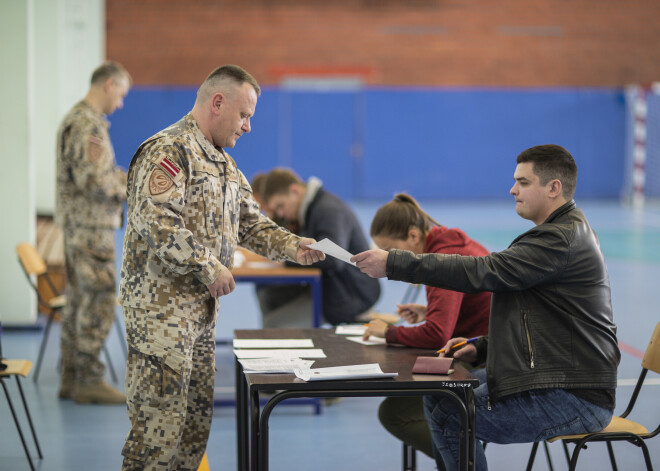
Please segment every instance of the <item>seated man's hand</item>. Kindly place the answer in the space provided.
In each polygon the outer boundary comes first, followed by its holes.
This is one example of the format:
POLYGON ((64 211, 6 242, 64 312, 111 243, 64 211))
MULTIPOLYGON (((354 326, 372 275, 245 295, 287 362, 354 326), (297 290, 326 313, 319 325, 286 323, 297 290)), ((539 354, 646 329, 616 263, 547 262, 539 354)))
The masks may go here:
POLYGON ((373 278, 382 278, 386 276, 386 265, 388 256, 388 252, 380 249, 373 249, 354 255, 349 261, 356 263, 357 268, 368 275, 373 278))
POLYGON ((325 255, 323 252, 309 248, 308 246, 316 242, 313 238, 302 238, 299 245, 296 256, 297 262, 302 265, 310 265, 320 261, 325 260, 325 255))
POLYGON ((444 352, 439 353, 439 356, 452 357, 455 359, 469 363, 474 363, 477 359, 477 351, 475 345, 472 343, 468 343, 460 347, 454 348, 454 345, 467 341, 467 339, 462 337, 450 339, 444 347, 444 352))

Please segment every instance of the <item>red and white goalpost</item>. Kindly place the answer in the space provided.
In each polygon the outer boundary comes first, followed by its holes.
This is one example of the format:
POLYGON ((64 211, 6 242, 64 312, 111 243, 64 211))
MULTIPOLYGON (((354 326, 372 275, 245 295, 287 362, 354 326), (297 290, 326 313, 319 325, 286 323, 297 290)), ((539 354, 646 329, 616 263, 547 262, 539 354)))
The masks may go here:
POLYGON ((660 199, 660 82, 646 85, 637 84, 626 87, 625 92, 627 110, 626 155, 627 160, 624 199, 637 207, 642 207, 646 199, 660 199))

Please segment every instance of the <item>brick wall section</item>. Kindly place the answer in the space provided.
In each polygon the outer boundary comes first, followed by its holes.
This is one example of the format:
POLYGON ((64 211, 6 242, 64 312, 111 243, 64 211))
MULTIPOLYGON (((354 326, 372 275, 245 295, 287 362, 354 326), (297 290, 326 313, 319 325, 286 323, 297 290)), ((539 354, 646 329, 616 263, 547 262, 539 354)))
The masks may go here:
POLYGON ((370 85, 473 86, 497 87, 612 86, 660 81, 660 0, 268 0, 106 0, 107 18, 107 57, 125 64, 138 85, 198 85, 215 66, 234 62, 246 68, 263 84, 277 84, 284 72, 318 71, 361 74, 370 85))

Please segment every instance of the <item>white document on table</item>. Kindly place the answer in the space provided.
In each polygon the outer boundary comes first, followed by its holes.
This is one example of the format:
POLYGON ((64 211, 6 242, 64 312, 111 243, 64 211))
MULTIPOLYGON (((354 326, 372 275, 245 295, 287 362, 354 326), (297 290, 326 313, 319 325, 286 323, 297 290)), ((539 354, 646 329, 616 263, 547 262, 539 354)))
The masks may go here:
POLYGON ((355 263, 351 262, 350 259, 353 255, 330 240, 326 238, 322 239, 322 240, 309 245, 308 247, 313 249, 318 250, 328 255, 332 256, 349 264, 355 266, 355 263))
POLYGON ((316 381, 327 380, 350 379, 383 378, 394 377, 399 373, 384 373, 377 362, 373 364, 353 365, 312 369, 295 369, 295 375, 303 381, 316 381))
POLYGON ((292 374, 296 368, 303 369, 310 369, 315 360, 304 360, 300 358, 261 358, 259 359, 240 359, 239 361, 243 367, 244 373, 271 373, 285 373, 292 374))
POLYGON ((381 345, 386 344, 386 339, 381 337, 369 336, 368 340, 363 340, 362 336, 351 336, 346 338, 348 340, 365 345, 381 345))
POLYGON ((233 339, 233 348, 257 348, 262 349, 285 348, 312 348, 314 347, 312 339, 233 339))
POLYGON ((368 327, 364 325, 341 325, 336 327, 335 334, 342 335, 350 335, 355 336, 363 334, 368 327))
POLYGON ((238 359, 253 358, 326 358, 326 356, 322 349, 234 349, 233 352, 238 359))

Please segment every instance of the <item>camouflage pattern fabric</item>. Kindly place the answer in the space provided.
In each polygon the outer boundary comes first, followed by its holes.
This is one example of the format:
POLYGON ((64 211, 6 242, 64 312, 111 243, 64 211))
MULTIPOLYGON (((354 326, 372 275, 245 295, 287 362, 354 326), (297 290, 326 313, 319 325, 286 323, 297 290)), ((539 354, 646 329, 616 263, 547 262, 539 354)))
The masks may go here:
POLYGON ((117 166, 108 132, 108 124, 102 116, 81 100, 63 119, 58 132, 56 202, 55 220, 63 231, 65 259, 67 275, 67 304, 62 313, 61 353, 62 357, 62 383, 76 381, 83 384, 92 384, 103 379, 105 367, 99 360, 100 352, 111 327, 116 306, 116 283, 114 237, 113 230, 120 227, 124 201, 126 200, 126 172, 117 166))
POLYGON ((205 451, 211 425, 215 367, 215 303, 211 302, 207 304, 206 317, 199 322, 188 319, 185 311, 173 306, 159 312, 138 310, 127 308, 125 312, 130 348, 127 364, 126 389, 131 428, 122 451, 124 458, 123 470, 168 470, 193 471, 197 470, 205 451), (140 345, 142 349, 138 350, 133 345, 140 345))
POLYGON ((64 230, 64 247, 67 281, 67 303, 62 312, 61 349, 62 363, 62 377, 64 382, 69 381, 89 385, 102 381, 106 367, 100 360, 100 353, 113 323, 116 306, 116 280, 114 242, 114 231, 110 229, 69 228, 64 230))
POLYGON ((188 114, 178 122, 144 142, 134 156, 129 169, 127 230, 124 241, 120 289, 130 351, 126 383, 131 429, 124 448, 124 469, 195 470, 206 448, 212 413, 216 320, 218 303, 206 289, 217 277, 223 265, 231 270, 235 246, 240 245, 274 260, 295 260, 300 238, 279 227, 260 212, 247 180, 227 153, 213 146, 203 135, 192 116, 188 114))
POLYGON ((120 228, 123 204, 126 200, 126 172, 116 165, 114 151, 108 133, 108 122, 82 100, 64 117, 58 132, 57 151, 57 176, 55 222, 62 229, 67 227, 120 228))

